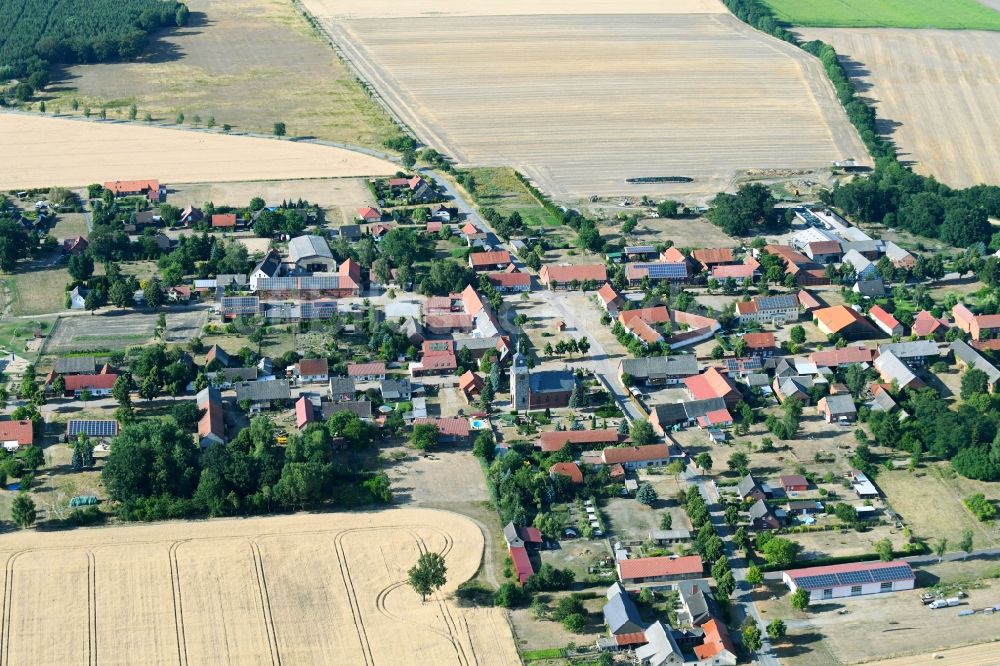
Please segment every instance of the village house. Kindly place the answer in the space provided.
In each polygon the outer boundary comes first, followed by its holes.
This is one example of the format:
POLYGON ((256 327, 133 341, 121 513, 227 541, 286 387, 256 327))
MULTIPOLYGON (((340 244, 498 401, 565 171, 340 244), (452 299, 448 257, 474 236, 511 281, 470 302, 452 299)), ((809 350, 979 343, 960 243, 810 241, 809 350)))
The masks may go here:
POLYGON ((702 400, 716 398, 722 399, 728 408, 734 408, 742 399, 742 395, 734 383, 728 376, 721 373, 715 368, 711 367, 702 374, 688 377, 683 380, 688 393, 693 400, 702 400))
POLYGON ((749 301, 736 303, 737 313, 741 326, 751 322, 762 323, 783 323, 798 320, 799 316, 799 304, 796 295, 786 294, 766 297, 756 296, 749 301))
POLYGON ((644 280, 654 284, 661 282, 680 283, 688 281, 689 277, 689 265, 685 262, 674 263, 670 262, 656 262, 652 263, 631 263, 626 266, 625 276, 629 286, 640 286, 644 280))
POLYGON ((703 270, 711 270, 713 266, 732 264, 736 262, 731 248, 706 248, 694 250, 691 254, 691 258, 701 266, 703 270))
POLYGON ((620 580, 627 588, 642 585, 648 583, 667 583, 701 577, 704 569, 701 557, 696 555, 677 557, 653 557, 619 560, 616 563, 620 580))
POLYGON ((249 283, 251 291, 257 291, 259 280, 267 278, 273 278, 279 276, 282 267, 282 263, 280 254, 273 250, 269 250, 261 261, 256 264, 249 276, 249 283))
POLYGON ((979 341, 1000 337, 1000 314, 988 315, 975 315, 963 303, 958 303, 952 309, 952 315, 956 326, 962 331, 971 335, 974 341, 979 341))
POLYGON ((113 386, 119 375, 111 373, 90 375, 72 375, 64 377, 65 383, 65 396, 80 399, 86 393, 91 398, 97 398, 111 395, 113 386))
POLYGON ((644 631, 645 626, 634 603, 625 589, 620 583, 616 582, 606 592, 607 603, 603 606, 602 611, 605 621, 611 635, 617 635, 644 631))
POLYGON ((380 381, 386 378, 386 368, 384 362, 370 362, 368 363, 352 363, 347 366, 347 372, 348 376, 358 382, 367 382, 380 381))
POLYGON ((549 470, 550 476, 563 476, 569 478, 573 484, 583 484, 583 474, 579 466, 574 462, 560 462, 552 465, 549 470))
POLYGON ((743 339, 746 344, 746 351, 750 356, 764 358, 769 357, 774 354, 778 347, 774 333, 766 332, 758 332, 756 333, 747 333, 743 335, 743 339))
POLYGON ((814 322, 822 333, 829 336, 834 336, 838 335, 846 339, 867 338, 876 335, 876 329, 860 314, 851 308, 842 305, 838 305, 817 310, 813 312, 814 322))
POLYGON ((104 189, 110 191, 115 197, 134 196, 144 196, 152 203, 158 203, 166 196, 166 187, 160 184, 158 180, 154 179, 146 179, 144 180, 108 181, 103 183, 104 189))
POLYGON ((509 522, 503 529, 504 536, 519 584, 523 585, 534 572, 528 551, 528 547, 536 547, 543 543, 542 535, 536 528, 516 526, 513 522, 509 522))
POLYGON ((235 385, 237 402, 250 402, 250 412, 257 412, 268 409, 275 403, 291 400, 290 383, 286 380, 274 380, 270 381, 264 381, 242 382, 235 385))
POLYGON ((383 216, 381 212, 376 208, 368 206, 357 209, 359 219, 364 222, 367 223, 379 222, 383 216))
POLYGON ((198 437, 201 448, 206 448, 213 445, 226 443, 225 424, 221 395, 218 389, 211 387, 207 387, 198 393, 196 397, 196 405, 201 414, 198 424, 198 437))
POLYGON ((225 214, 213 214, 211 218, 211 226, 213 230, 234 231, 237 225, 237 216, 233 213, 227 213, 225 214))
POLYGON ((668 444, 652 444, 636 447, 616 447, 603 449, 600 460, 606 465, 620 464, 626 470, 642 469, 648 467, 666 466, 675 456, 668 444))
POLYGON ((641 666, 679 666, 685 662, 685 658, 670 628, 658 620, 648 627, 643 634, 643 639, 645 643, 635 650, 635 656, 641 666))
POLYGON ((916 336, 923 338, 939 339, 948 329, 950 324, 946 318, 936 318, 928 310, 923 310, 914 315, 911 333, 916 336))
POLYGON ((736 487, 737 493, 742 501, 752 500, 756 501, 765 500, 769 493, 767 489, 756 481, 752 475, 748 474, 740 480, 736 487))
POLYGON ((607 282, 607 274, 606 267, 602 264, 586 264, 584 265, 544 265, 539 272, 539 280, 542 285, 551 290, 562 289, 579 288, 586 284, 590 283, 595 285, 607 282))
POLYGON ((655 356, 623 359, 619 362, 618 371, 619 380, 625 385, 626 378, 637 384, 660 385, 668 385, 680 383, 686 378, 698 374, 698 367, 697 358, 689 353, 670 356, 655 356))
POLYGON ((891 351, 882 351, 872 364, 879 373, 881 381, 897 386, 899 390, 912 390, 921 388, 925 385, 907 364, 891 351))
POLYGON ((579 430, 547 431, 540 434, 539 439, 535 446, 546 452, 557 452, 567 445, 584 445, 589 446, 617 444, 623 438, 616 429, 596 429, 594 430, 579 430))
POLYGON ((462 393, 467 403, 471 404, 479 398, 486 382, 482 377, 471 370, 467 370, 459 379, 459 389, 462 393))
POLYGON ((854 423, 857 418, 857 413, 853 399, 850 394, 838 394, 826 396, 820 399, 817 404, 817 411, 823 416, 827 423, 834 423, 847 424, 854 423))
POLYGON ((316 272, 329 272, 336 271, 338 267, 326 240, 320 236, 314 235, 303 235, 291 239, 288 244, 288 263, 295 270, 309 273, 316 272))
POLYGON ((516 293, 530 291, 531 287, 531 274, 516 271, 510 272, 498 272, 488 273, 487 276, 490 282, 496 289, 502 293, 516 293))
POLYGON ((351 377, 330 377, 329 382, 329 397, 334 402, 340 402, 354 400, 356 392, 355 380, 351 377))
POLYGON ((904 326, 891 314, 878 305, 873 305, 869 312, 869 316, 878 328, 890 336, 901 336, 904 332, 904 326))
POLYGON ((295 373, 300 383, 325 383, 329 381, 329 368, 327 359, 323 358, 317 359, 302 359, 295 365, 295 373))
POLYGON ((11 452, 23 447, 33 446, 34 440, 34 434, 33 423, 31 420, 24 419, 20 420, 14 420, 0 421, 0 442, 7 451, 11 452))
POLYGON ((793 492, 803 492, 807 490, 809 482, 804 476, 797 474, 793 474, 791 475, 783 475, 779 477, 779 484, 786 493, 793 492))
POLYGON ((884 562, 862 562, 805 568, 782 572, 782 579, 792 593, 801 588, 809 593, 811 601, 821 601, 839 598, 883 593, 914 589, 915 576, 909 564, 901 560, 884 562))
POLYGON ((301 430, 311 423, 316 422, 316 407, 312 400, 307 395, 303 394, 299 398, 295 403, 294 408, 297 429, 301 430))
POLYGON ((998 384, 1000 384, 1000 369, 997 368, 968 344, 962 340, 955 340, 950 344, 949 349, 953 355, 958 366, 964 370, 971 368, 976 368, 987 374, 989 389, 991 393, 995 391, 998 384))
POLYGON ((469 265, 472 270, 476 272, 489 271, 503 271, 511 264, 511 260, 509 252, 505 250, 498 251, 478 252, 469 253, 469 265))
POLYGON ((75 286, 69 293, 69 305, 70 309, 85 309, 86 298, 90 291, 80 286, 75 286))
POLYGON ((88 240, 82 236, 77 236, 75 237, 62 239, 62 253, 68 255, 83 254, 89 246, 88 240))
POLYGON ((412 397, 412 383, 407 379, 385 379, 380 382, 379 389, 382 399, 386 402, 409 402, 412 397))
POLYGON ((855 249, 850 249, 843 255, 842 262, 851 266, 854 270, 856 278, 861 281, 870 279, 877 276, 877 270, 874 263, 855 249))
POLYGON ((756 530, 777 529, 780 525, 780 521, 763 499, 757 501, 750 507, 749 512, 751 526, 756 530))

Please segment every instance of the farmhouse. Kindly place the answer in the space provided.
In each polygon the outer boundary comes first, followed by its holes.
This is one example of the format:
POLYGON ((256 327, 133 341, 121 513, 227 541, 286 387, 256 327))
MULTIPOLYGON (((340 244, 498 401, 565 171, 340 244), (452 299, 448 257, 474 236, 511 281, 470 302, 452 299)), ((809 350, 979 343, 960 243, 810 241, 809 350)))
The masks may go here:
POLYGON ((857 418, 857 413, 853 399, 850 394, 839 394, 822 397, 817 404, 817 410, 823 416, 827 423, 837 423, 846 424, 853 423, 857 418))
POLYGON ((921 388, 924 384, 904 361, 891 351, 883 351, 874 362, 875 369, 879 371, 881 380, 888 384, 895 384, 900 390, 915 389, 921 388))
POLYGON ((974 315, 963 303, 958 303, 952 309, 952 315, 955 321, 955 326, 964 332, 970 334, 975 342, 993 338, 1000 336, 1000 314, 994 315, 974 315))
POLYGON ((198 410, 202 413, 198 423, 198 436, 200 445, 203 449, 216 444, 225 444, 226 440, 225 431, 225 423, 221 395, 218 389, 211 387, 207 387, 196 395, 196 403, 198 410))
POLYGON ((669 582, 701 577, 703 570, 703 565, 700 555, 677 557, 654 557, 619 560, 616 564, 621 581, 625 586, 647 583, 669 582))
POLYGON ((776 529, 780 526, 780 522, 767 504, 763 499, 759 499, 752 505, 748 511, 752 527, 757 530, 770 529, 776 529))
POLYGON ((617 317, 621 307, 625 304, 625 300, 614 288, 610 283, 605 283, 597 292, 598 299, 602 306, 610 316, 617 317))
POLYGON ((691 253, 691 258, 703 267, 703 269, 708 270, 715 266, 736 263, 731 248, 707 248, 695 250, 691 253))
POLYGON ((954 340, 948 348, 954 355, 956 362, 963 369, 974 368, 981 370, 987 374, 989 387, 991 392, 995 389, 1000 380, 1000 369, 997 368, 974 349, 962 340, 954 340))
POLYGON ((743 339, 746 344, 747 353, 754 357, 766 357, 770 356, 776 351, 778 347, 774 333, 766 332, 759 332, 757 333, 748 333, 744 334, 743 339))
POLYGON ((236 214, 230 213, 225 214, 213 214, 211 218, 211 227, 214 229, 231 230, 235 230, 237 223, 237 218, 236 214))
POLYGON ((648 627, 643 635, 646 644, 636 648, 635 655, 642 666, 679 666, 685 662, 685 658, 670 628, 658 620, 648 627))
POLYGON ((746 501, 750 499, 757 501, 766 499, 768 492, 749 474, 745 475, 736 486, 737 492, 741 500, 746 501))
POLYGON ((65 393, 66 397, 80 398, 86 392, 91 398, 111 395, 111 391, 118 376, 117 374, 107 373, 106 374, 86 375, 71 375, 65 377, 65 393))
POLYGON ((689 394, 693 400, 701 400, 719 398, 725 402, 727 407, 733 408, 742 399, 742 395, 730 378, 713 367, 699 375, 688 377, 683 380, 689 394))
POLYGON ((384 362, 371 362, 369 363, 352 363, 347 366, 347 372, 349 377, 359 382, 378 381, 385 379, 386 375, 386 368, 384 362))
POLYGON ((326 383, 329 379, 329 374, 328 361, 324 358, 318 359, 302 359, 295 365, 296 375, 301 383, 326 383))
POLYGON ((869 312, 869 316, 878 328, 888 335, 893 336, 901 336, 904 332, 904 327, 899 321, 888 312, 878 305, 873 305, 869 312))
POLYGON ((549 471, 550 476, 564 476, 570 479, 573 484, 583 484, 583 475, 579 466, 574 462, 560 462, 552 465, 549 471))
POLYGON ((539 440, 536 446, 545 452, 553 452, 561 450, 566 444, 579 445, 616 444, 621 440, 621 436, 616 429, 597 429, 595 430, 579 430, 549 431, 541 433, 539 440))
POLYGON ((291 394, 289 382, 285 380, 242 382, 235 385, 237 402, 248 401, 251 405, 251 410, 256 411, 269 408, 273 402, 291 400, 291 394))
POLYGON ((733 666, 738 662, 736 648, 729 635, 726 625, 720 620, 713 618, 704 623, 701 627, 704 633, 703 642, 694 648, 694 652, 699 664, 705 664, 733 666))
POLYGON ((698 364, 695 355, 682 354, 671 356, 655 356, 623 359, 619 364, 618 371, 620 381, 625 385, 625 379, 629 378, 636 383, 653 385, 676 384, 687 378, 698 374, 698 364))
POLYGON ((606 448, 602 451, 601 458, 602 462, 607 465, 621 464, 624 469, 640 469, 648 467, 663 466, 667 465, 672 457, 669 445, 665 444, 653 444, 636 447, 624 447, 606 448))
POLYGON ((607 601, 602 610, 606 624, 611 635, 616 635, 639 632, 643 631, 645 625, 642 621, 637 608, 622 585, 616 582, 606 592, 607 601))
POLYGON ((795 321, 799 318, 799 302, 794 294, 762 297, 756 295, 752 300, 745 302, 737 302, 736 306, 740 324, 746 324, 751 322, 768 323, 795 321))
POLYGON ((644 280, 653 283, 665 282, 676 283, 686 282, 689 277, 689 265, 685 262, 656 262, 652 263, 634 263, 626 265, 626 280, 630 286, 640 286, 644 280))
POLYGON ((861 346, 855 346, 814 352, 809 357, 809 361, 820 367, 836 368, 845 365, 856 364, 865 366, 872 363, 874 356, 872 349, 861 346))
POLYGON ((104 189, 109 190, 115 197, 132 196, 144 196, 152 203, 158 203, 166 194, 166 187, 161 185, 157 179, 148 179, 145 180, 108 181, 103 184, 104 189))
POLYGON ((256 291, 258 287, 258 283, 261 279, 277 277, 280 273, 282 264, 280 255, 276 251, 270 250, 261 261, 256 264, 249 276, 249 283, 251 291, 256 291))
POLYGON ((312 235, 305 235, 290 239, 288 246, 288 263, 295 269, 306 272, 331 272, 337 270, 337 263, 332 254, 326 240, 320 236, 312 235))
POLYGON ((31 420, 23 419, 25 420, 16 420, 0 421, 0 442, 7 451, 13 451, 19 448, 33 445, 33 424, 31 420))
POLYGON ((885 562, 864 562, 797 569, 783 572, 782 579, 792 593, 801 588, 809 592, 811 601, 819 601, 847 597, 914 589, 915 577, 909 564, 900 560, 885 562))
POLYGON ((922 310, 915 315, 911 329, 913 335, 923 338, 937 338, 943 335, 947 330, 949 326, 949 321, 945 318, 936 318, 928 310, 922 310))
POLYGON ((529 291, 531 287, 531 274, 516 271, 512 272, 505 272, 498 272, 488 273, 487 276, 490 282, 496 289, 502 293, 513 293, 529 291))
POLYGON ((472 269, 477 272, 484 271, 502 271, 510 265, 511 261, 509 252, 505 250, 500 251, 476 252, 469 254, 469 264, 472 269))
POLYGON ((844 264, 849 264, 853 269, 858 280, 866 280, 871 279, 877 276, 877 270, 875 264, 855 249, 849 249, 843 256, 842 260, 844 264))
POLYGON ((586 265, 543 265, 539 273, 539 278, 542 285, 551 290, 557 289, 578 288, 587 283, 594 283, 598 284, 607 282, 607 274, 606 267, 602 264, 588 264, 586 265))
POLYGON ((358 218, 364 222, 368 223, 377 222, 382 219, 382 213, 377 208, 371 207, 358 208, 358 218))
POLYGON ((813 312, 814 322, 822 333, 830 336, 839 335, 845 338, 864 338, 874 336, 876 329, 856 311, 843 305, 838 305, 817 310, 813 312))
POLYGON ((670 319, 669 311, 663 305, 655 307, 621 311, 618 317, 618 321, 632 335, 642 341, 644 345, 654 344, 663 340, 663 335, 653 327, 659 324, 669 323, 670 319))

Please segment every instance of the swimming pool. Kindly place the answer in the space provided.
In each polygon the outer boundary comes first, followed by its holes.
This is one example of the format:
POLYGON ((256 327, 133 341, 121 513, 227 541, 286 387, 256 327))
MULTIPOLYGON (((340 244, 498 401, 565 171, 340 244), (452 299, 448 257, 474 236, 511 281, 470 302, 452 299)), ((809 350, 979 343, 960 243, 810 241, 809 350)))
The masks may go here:
POLYGON ((488 424, 484 421, 480 419, 471 419, 471 425, 473 429, 478 430, 484 429, 488 428, 488 424))

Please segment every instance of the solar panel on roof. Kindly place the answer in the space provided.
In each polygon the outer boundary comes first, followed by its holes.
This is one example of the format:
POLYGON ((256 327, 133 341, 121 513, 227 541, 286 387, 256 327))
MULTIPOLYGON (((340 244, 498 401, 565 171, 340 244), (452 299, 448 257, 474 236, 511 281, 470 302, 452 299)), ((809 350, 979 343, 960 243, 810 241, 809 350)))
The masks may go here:
POLYGON ((796 584, 800 587, 815 589, 833 587, 837 585, 837 581, 836 576, 829 574, 806 576, 795 579, 796 584))
POLYGON ((70 420, 67 424, 67 436, 73 437, 83 434, 89 437, 113 437, 117 435, 119 427, 117 421, 109 420, 70 420))
POLYGON ((908 579, 912 575, 911 568, 904 566, 896 566, 871 571, 872 578, 877 582, 896 580, 903 579, 908 579))
POLYGON ((866 570, 858 571, 836 574, 836 576, 841 585, 847 585, 864 584, 873 582, 870 572, 866 570))
POLYGON ((671 263, 662 263, 658 264, 650 264, 646 266, 650 278, 665 278, 684 277, 688 274, 686 268, 683 264, 671 263))

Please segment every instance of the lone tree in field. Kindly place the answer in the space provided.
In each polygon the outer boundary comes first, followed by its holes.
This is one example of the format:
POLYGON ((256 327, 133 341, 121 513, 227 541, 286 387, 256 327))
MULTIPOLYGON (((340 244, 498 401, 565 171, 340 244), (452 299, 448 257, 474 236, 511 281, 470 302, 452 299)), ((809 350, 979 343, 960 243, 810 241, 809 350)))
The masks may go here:
POLYGON ((948 544, 948 538, 941 538, 936 542, 934 550, 939 559, 939 563, 942 561, 943 557, 946 552, 948 544))
POLYGON ((12 520, 22 529, 29 527, 35 522, 37 513, 35 503, 27 493, 21 492, 14 500, 11 507, 12 520))
POLYGON ((284 122, 275 122, 273 128, 273 132, 276 137, 282 137, 286 135, 286 126, 284 122))
POLYGON ((446 583, 446 565, 443 557, 437 553, 429 552, 421 555, 418 560, 417 564, 408 570, 409 583, 414 590, 421 595, 422 601, 425 601, 427 595, 432 593, 446 583))

